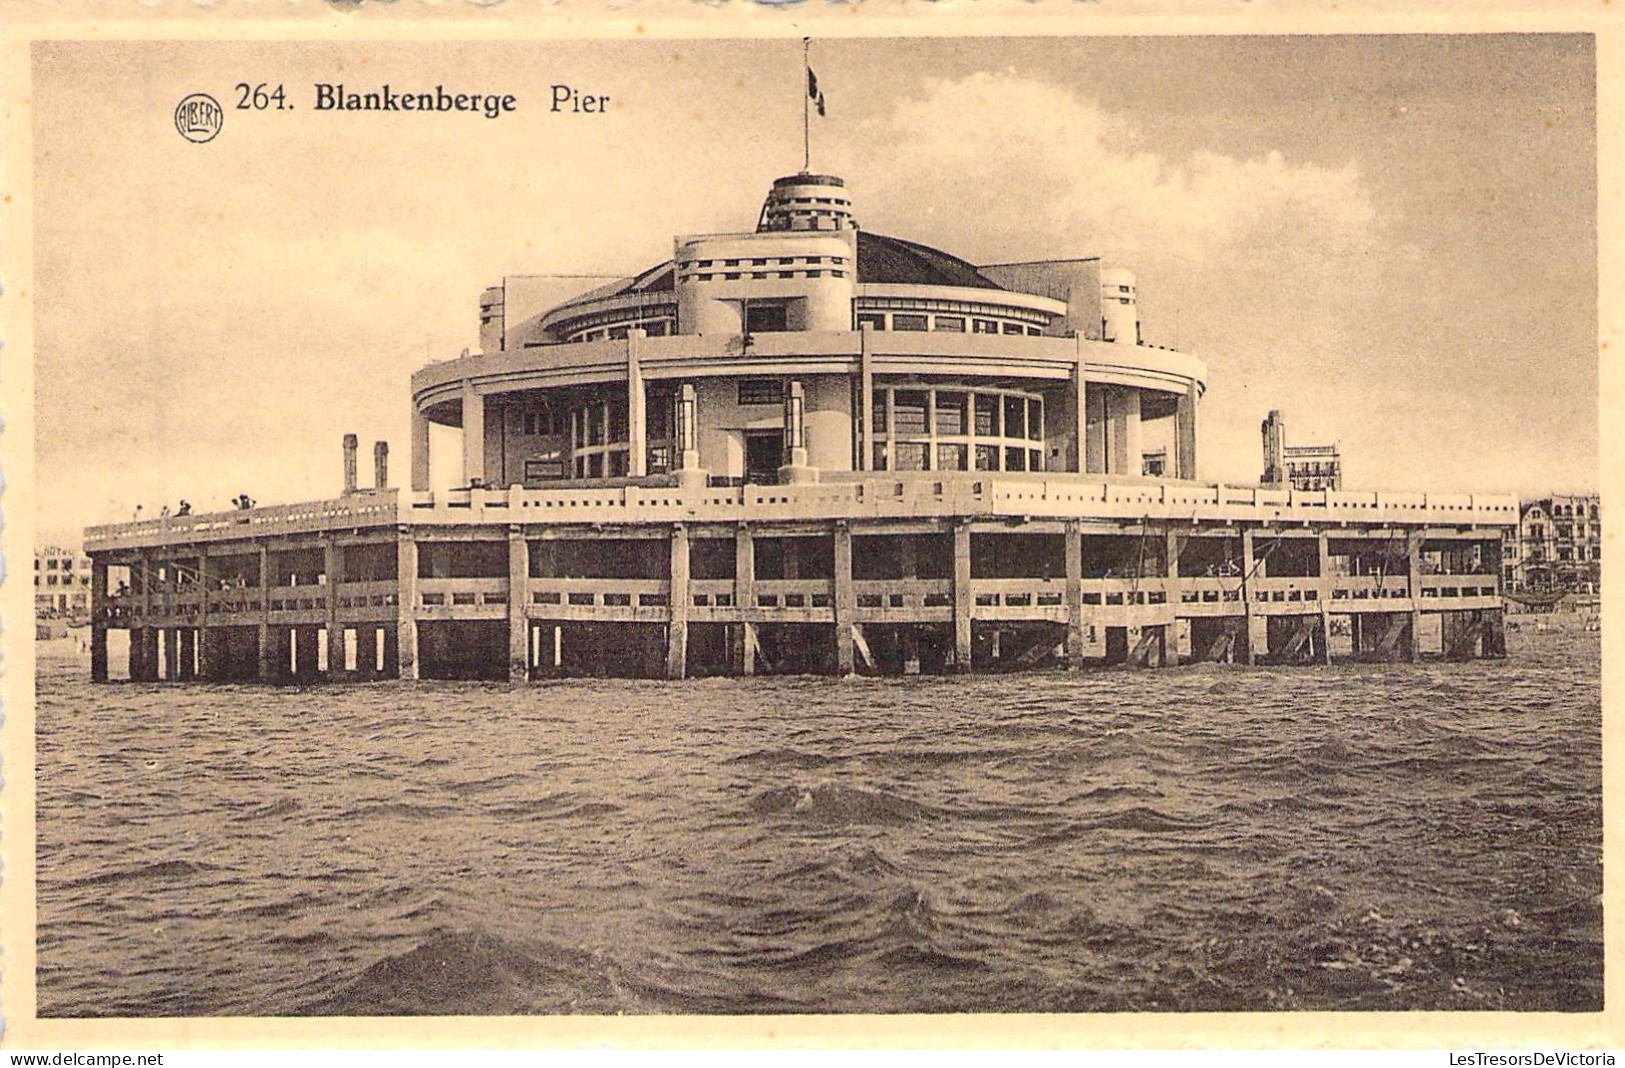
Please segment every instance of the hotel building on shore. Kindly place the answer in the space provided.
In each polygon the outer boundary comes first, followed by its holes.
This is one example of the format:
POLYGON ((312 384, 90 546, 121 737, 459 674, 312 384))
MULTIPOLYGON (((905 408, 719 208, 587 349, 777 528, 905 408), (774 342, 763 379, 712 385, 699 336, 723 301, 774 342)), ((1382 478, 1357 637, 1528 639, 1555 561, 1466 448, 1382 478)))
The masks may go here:
POLYGON ((128 630, 131 679, 508 677, 957 671, 1215 660, 1325 663, 1336 655, 1382 659, 1503 655, 1501 550, 1520 522, 1515 498, 1463 494, 1365 493, 1226 485, 1200 480, 1199 422, 1209 371, 1195 356, 1144 342, 1134 275, 1091 258, 974 264, 921 243, 865 230, 842 178, 804 172, 773 181, 753 230, 675 237, 669 260, 558 304, 529 279, 509 278, 480 297, 480 352, 425 366, 411 378, 410 488, 389 487, 386 445, 376 447, 374 486, 358 487, 355 438, 346 439, 343 493, 325 501, 91 527, 94 678, 109 678, 108 631, 128 630), (430 427, 460 429, 460 485, 430 487, 430 427))
POLYGON ((92 569, 92 560, 82 552, 59 546, 40 546, 34 551, 34 593, 36 618, 61 618, 82 620, 89 617, 92 569))
POLYGON ((1517 536, 1504 544, 1503 580, 1508 590, 1538 594, 1564 592, 1594 596, 1601 591, 1602 529, 1599 495, 1557 495, 1521 503, 1517 536))

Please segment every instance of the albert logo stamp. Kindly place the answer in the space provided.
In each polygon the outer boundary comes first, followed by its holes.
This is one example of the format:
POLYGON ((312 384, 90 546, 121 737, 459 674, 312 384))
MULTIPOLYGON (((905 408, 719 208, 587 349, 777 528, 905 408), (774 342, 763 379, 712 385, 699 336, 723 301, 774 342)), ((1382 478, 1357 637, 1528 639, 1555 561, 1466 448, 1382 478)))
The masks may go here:
POLYGON ((214 139, 222 129, 224 113, 218 102, 211 96, 205 93, 193 93, 183 98, 177 106, 174 115, 175 126, 181 136, 194 143, 206 143, 214 139))

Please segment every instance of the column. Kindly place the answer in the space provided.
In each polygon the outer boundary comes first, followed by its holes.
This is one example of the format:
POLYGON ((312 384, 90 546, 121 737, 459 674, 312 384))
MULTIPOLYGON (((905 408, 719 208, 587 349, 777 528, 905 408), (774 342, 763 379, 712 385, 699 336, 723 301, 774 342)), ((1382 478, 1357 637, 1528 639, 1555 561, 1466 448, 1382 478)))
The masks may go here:
MULTIPOLYGON (((1178 607, 1182 602, 1179 563, 1188 535, 1170 529, 1165 536, 1164 555, 1166 587, 1165 601, 1169 606, 1168 622, 1163 629, 1163 657, 1161 667, 1177 667, 1180 662, 1180 635, 1183 628, 1178 616, 1178 607)), ((1192 660, 1199 659, 1199 654, 1192 643, 1192 660)))
POLYGON ((955 660, 954 671, 962 673, 972 670, 972 611, 973 605, 971 555, 971 531, 968 523, 962 522, 953 528, 953 548, 954 564, 952 588, 955 660))
POLYGON ((528 610, 530 601, 529 578, 530 567, 529 548, 522 525, 513 524, 508 527, 508 617, 509 629, 508 676, 511 681, 526 681, 529 676, 530 650, 530 628, 528 610))
POLYGON ((343 571, 343 550, 334 536, 329 535, 324 544, 324 568, 326 576, 326 629, 328 637, 327 648, 327 677, 331 679, 344 678, 347 674, 345 667, 347 659, 345 630, 339 619, 339 591, 341 584, 345 581, 343 571))
POLYGON ((90 636, 91 682, 108 682, 108 636, 107 631, 108 603, 108 565, 102 558, 92 558, 90 609, 91 631, 90 636))
POLYGON ((1081 533, 1078 523, 1070 522, 1065 525, 1065 602, 1067 610, 1066 651, 1067 667, 1072 670, 1081 669, 1083 660, 1082 560, 1081 533))
POLYGON ((1186 391, 1179 396, 1176 414, 1175 478, 1194 480, 1198 478, 1197 457, 1198 397, 1198 383, 1193 379, 1187 385, 1186 391))
POLYGON ((483 484, 485 479, 485 398, 476 392, 471 380, 464 380, 462 387, 463 480, 463 485, 472 485, 477 481, 483 484))
POLYGON ((401 525, 397 533, 397 600, 396 657, 398 677, 403 680, 415 681, 419 678, 417 622, 415 612, 417 603, 418 551, 411 527, 401 525))
POLYGON ((146 628, 131 626, 129 630, 128 663, 128 676, 131 681, 145 681, 145 644, 146 628))
POLYGON ((1141 476, 1143 468, 1143 455, 1140 394, 1138 390, 1128 387, 1114 387, 1106 393, 1108 449, 1107 464, 1108 473, 1133 477, 1141 476))
POLYGON ((834 563, 833 567, 836 673, 843 676, 852 674, 855 670, 853 628, 856 607, 852 573, 852 536, 849 524, 839 520, 834 527, 834 563))
POLYGON ((178 646, 178 662, 172 674, 181 681, 192 681, 196 677, 197 637, 200 632, 192 627, 184 627, 177 630, 178 646))
POLYGON ((1420 660, 1419 645, 1420 641, 1421 599, 1422 592, 1420 580, 1422 572, 1421 557, 1425 531, 1410 531, 1407 535, 1408 560, 1409 574, 1408 583, 1410 598, 1410 631, 1409 658, 1412 663, 1420 660))
MULTIPOLYGON (((872 349, 873 327, 865 323, 859 330, 860 354, 860 401, 854 414, 861 430, 857 471, 871 471, 873 462, 873 405, 874 379, 872 349)), ((974 470, 974 449, 968 466, 974 470)), ((974 426, 974 411, 969 413, 971 425, 974 426)))
POLYGON ((260 562, 260 600, 261 614, 258 626, 258 679, 262 682, 273 682, 278 676, 278 664, 273 646, 281 644, 272 640, 270 621, 271 570, 269 548, 262 543, 259 550, 260 562))
POLYGON ((1331 609, 1333 578, 1331 572, 1331 555, 1329 549, 1329 535, 1323 530, 1318 536, 1318 568, 1317 597, 1320 613, 1320 633, 1321 643, 1320 660, 1322 664, 1330 664, 1332 660, 1330 647, 1331 629, 1331 609))
POLYGON ((668 598, 669 616, 666 667, 666 678, 680 679, 686 676, 688 610, 691 600, 689 589, 690 570, 689 533, 686 525, 680 523, 673 526, 670 543, 670 589, 668 598))
POLYGON ((628 470, 631 477, 638 478, 643 477, 647 471, 646 396, 640 361, 640 348, 642 339, 646 336, 644 330, 635 328, 628 331, 627 347, 628 431, 629 452, 628 457, 628 470))
POLYGON ((412 415, 412 431, 410 455, 411 463, 411 490, 419 492, 429 491, 430 487, 430 422, 427 414, 414 404, 412 415))
POLYGON ((197 567, 197 585, 200 591, 197 639, 197 675, 206 681, 214 677, 213 648, 210 638, 209 622, 211 597, 215 584, 211 576, 207 549, 200 546, 197 567))
POLYGON ((675 414, 675 448, 678 467, 675 472, 680 486, 685 489, 703 489, 707 482, 707 472, 700 467, 698 439, 697 395, 693 384, 685 383, 679 389, 675 414))
POLYGON ((756 608, 756 598, 754 588, 754 541, 752 529, 742 521, 736 526, 735 545, 735 605, 742 627, 739 671, 742 676, 752 676, 755 672, 756 637, 756 624, 749 618, 756 608))
POLYGON ((1088 427, 1087 412, 1088 392, 1086 382, 1085 340, 1081 335, 1076 338, 1076 360, 1071 372, 1071 380, 1068 394, 1069 408, 1069 430, 1074 440, 1072 454, 1068 459, 1070 470, 1082 473, 1087 470, 1087 443, 1088 427))
POLYGON ((1256 665, 1261 646, 1267 646, 1267 618, 1257 615, 1253 593, 1253 581, 1255 564, 1254 549, 1254 533, 1252 529, 1245 529, 1242 535, 1243 551, 1240 595, 1242 599, 1246 629, 1246 662, 1250 665, 1256 665))

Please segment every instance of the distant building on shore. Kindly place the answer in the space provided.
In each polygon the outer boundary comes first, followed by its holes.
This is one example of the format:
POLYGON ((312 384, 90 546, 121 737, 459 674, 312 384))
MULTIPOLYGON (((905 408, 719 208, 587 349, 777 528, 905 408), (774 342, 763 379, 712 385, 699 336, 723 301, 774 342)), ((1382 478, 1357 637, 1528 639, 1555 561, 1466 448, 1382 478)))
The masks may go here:
POLYGON ((1538 593, 1568 591, 1584 594, 1600 593, 1602 538, 1599 495, 1558 495, 1522 502, 1517 541, 1504 543, 1503 575, 1511 590, 1538 593))
POLYGON ((1336 445, 1286 445, 1284 422, 1280 410, 1272 410, 1261 426, 1263 441, 1264 467, 1261 482, 1263 486, 1301 490, 1342 490, 1342 472, 1339 452, 1336 445))
POLYGON ((34 580, 36 615, 40 618, 70 617, 83 619, 89 617, 92 560, 81 551, 57 546, 36 548, 34 559, 34 580))

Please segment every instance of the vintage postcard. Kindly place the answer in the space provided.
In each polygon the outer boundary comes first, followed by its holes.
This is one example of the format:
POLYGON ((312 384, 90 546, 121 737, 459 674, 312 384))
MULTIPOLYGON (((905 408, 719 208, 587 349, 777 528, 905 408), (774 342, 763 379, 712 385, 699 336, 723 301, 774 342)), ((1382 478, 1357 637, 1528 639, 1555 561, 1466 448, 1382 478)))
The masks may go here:
POLYGON ((248 1045, 949 1043, 1607 1048, 1619 1044, 1617 869, 1603 850, 1618 768, 1605 765, 1603 650, 1618 538, 1601 455, 1617 401, 1620 23, 1604 6, 1338 21, 1287 8, 1273 22, 1218 5, 1175 23, 1102 5, 983 14, 838 5, 802 10, 623 8, 597 23, 534 12, 329 8, 134 12, 94 24, 23 6, 4 34, 5 743, 4 1044, 15 1049, 248 1045))

